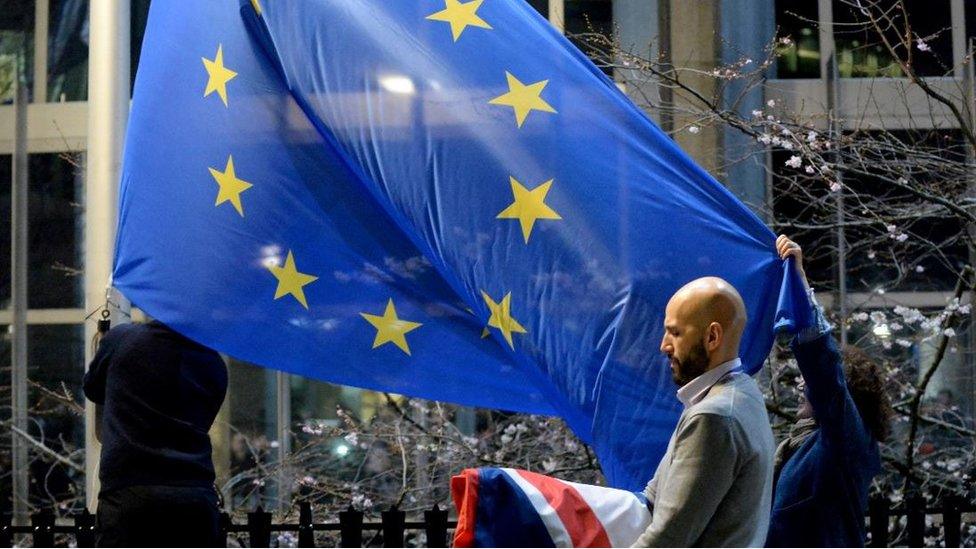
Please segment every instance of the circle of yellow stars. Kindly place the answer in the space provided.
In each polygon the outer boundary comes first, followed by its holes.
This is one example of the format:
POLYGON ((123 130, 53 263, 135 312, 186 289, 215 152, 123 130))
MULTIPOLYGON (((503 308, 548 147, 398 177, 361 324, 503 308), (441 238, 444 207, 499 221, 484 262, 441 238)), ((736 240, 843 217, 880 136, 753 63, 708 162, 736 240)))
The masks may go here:
MULTIPOLYGON (((560 214, 544 202, 555 180, 550 179, 530 190, 511 175, 509 179, 514 201, 497 215, 495 219, 510 219, 519 221, 524 241, 527 246, 537 220, 562 220, 560 214)), ((533 111, 556 114, 556 109, 541 96, 549 83, 548 79, 526 83, 507 70, 505 74, 508 91, 487 101, 490 105, 510 107, 513 111, 517 128, 521 129, 533 111)), ((468 26, 491 30, 491 25, 478 15, 477 11, 483 5, 483 0, 473 0, 463 3, 458 0, 444 0, 445 8, 427 16, 428 20, 447 22, 450 26, 453 41, 457 43, 468 26)), ((497 302, 483 289, 482 296, 490 313, 488 322, 482 333, 482 338, 489 336, 489 327, 498 329, 509 346, 514 350, 513 333, 528 333, 523 326, 511 315, 511 291, 497 302)))
MULTIPOLYGON (((318 277, 298 270, 293 251, 289 250, 282 266, 274 262, 266 266, 278 282, 273 299, 278 300, 286 296, 292 296, 307 311, 309 307, 304 288, 318 279, 318 277)), ((218 186, 215 207, 229 202, 242 219, 245 215, 241 194, 254 186, 251 182, 244 180, 237 175, 233 155, 229 154, 223 170, 213 167, 208 168, 210 175, 218 186)), ((229 108, 228 84, 239 74, 225 65, 222 44, 218 44, 213 60, 203 56, 202 62, 208 76, 203 96, 205 100, 210 94, 217 94, 224 106, 229 108)), ((252 0, 252 6, 260 17, 261 9, 257 0, 252 0)))
MULTIPOLYGON (((524 243, 528 243, 537 220, 562 220, 561 216, 545 202, 554 180, 550 179, 530 189, 511 175, 509 181, 514 201, 496 216, 497 219, 519 220, 524 243)), ((542 80, 526 84, 507 70, 505 74, 508 91, 487 101, 490 105, 510 107, 513 111, 517 128, 522 128, 532 111, 556 114, 556 109, 541 96, 550 80, 542 80)), ((389 298, 382 315, 361 312, 360 316, 376 329, 372 349, 391 343, 409 356, 411 352, 406 335, 421 327, 422 323, 399 318, 393 298, 389 298)), ((427 20, 449 23, 453 42, 458 42, 469 26, 492 31, 492 26, 477 14, 485 0, 444 0, 444 8, 427 16, 427 20)), ((309 305, 303 288, 317 280, 317 276, 299 271, 292 250, 289 249, 283 265, 271 264, 266 266, 277 281, 274 300, 290 295, 308 311, 309 305)), ((209 166, 210 174, 218 186, 215 208, 229 202, 241 218, 245 215, 241 195, 255 185, 237 176, 233 156, 228 154, 223 171, 209 166)), ((507 293, 497 302, 483 289, 481 294, 490 315, 481 337, 489 336, 489 328, 498 329, 510 348, 514 349, 513 334, 524 334, 528 332, 512 315, 511 292, 507 293)), ((239 74, 225 65, 222 44, 218 44, 213 58, 201 57, 208 77, 203 98, 216 94, 225 108, 229 108, 228 85, 239 74)), ((252 0, 252 6, 259 17, 262 11, 259 0, 252 0)))

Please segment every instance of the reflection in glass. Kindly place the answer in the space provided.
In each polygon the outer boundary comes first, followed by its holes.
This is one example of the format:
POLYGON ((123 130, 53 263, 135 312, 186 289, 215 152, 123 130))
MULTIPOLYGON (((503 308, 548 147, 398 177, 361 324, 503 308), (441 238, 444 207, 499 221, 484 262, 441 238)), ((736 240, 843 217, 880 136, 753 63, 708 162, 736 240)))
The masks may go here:
MULTIPOLYGON (((862 13, 841 0, 833 0, 834 34, 838 58, 838 70, 841 77, 903 77, 904 73, 901 67, 862 13)), ((953 64, 950 2, 941 1, 904 0, 912 34, 911 54, 914 71, 921 76, 942 76, 950 73, 953 64)), ((900 10, 891 10, 894 26, 885 36, 894 45, 899 58, 905 59, 908 54, 902 44, 905 21, 900 10)))
POLYGON ((329 425, 338 425, 336 410, 338 405, 348 409, 358 403, 346 398, 346 393, 351 391, 355 392, 357 401, 360 390, 342 387, 298 376, 290 376, 291 382, 291 403, 293 428, 297 432, 301 432, 303 427, 309 422, 323 422, 329 425))
POLYGON ((34 46, 34 2, 30 0, 4 0, 0 13, 0 105, 13 103, 15 75, 19 75, 21 80, 27 84, 28 90, 32 90, 34 46))
POLYGON ((820 49, 818 25, 818 3, 807 0, 777 0, 776 5, 776 20, 779 38, 789 38, 789 42, 780 42, 777 46, 777 78, 820 78, 820 49))
POLYGON ((88 13, 88 0, 50 0, 50 9, 48 44, 48 102, 82 101, 87 100, 89 30, 88 13))

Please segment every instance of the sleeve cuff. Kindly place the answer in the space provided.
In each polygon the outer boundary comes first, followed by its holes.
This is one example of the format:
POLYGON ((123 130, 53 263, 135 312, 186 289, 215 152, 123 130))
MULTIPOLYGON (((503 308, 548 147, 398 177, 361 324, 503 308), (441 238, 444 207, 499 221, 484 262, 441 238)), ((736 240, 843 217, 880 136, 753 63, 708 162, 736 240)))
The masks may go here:
POLYGON ((807 343, 816 339, 832 331, 832 327, 825 317, 823 309, 817 300, 812 288, 807 288, 807 295, 811 307, 813 318, 813 325, 800 331, 796 337, 797 342, 802 343, 807 343))

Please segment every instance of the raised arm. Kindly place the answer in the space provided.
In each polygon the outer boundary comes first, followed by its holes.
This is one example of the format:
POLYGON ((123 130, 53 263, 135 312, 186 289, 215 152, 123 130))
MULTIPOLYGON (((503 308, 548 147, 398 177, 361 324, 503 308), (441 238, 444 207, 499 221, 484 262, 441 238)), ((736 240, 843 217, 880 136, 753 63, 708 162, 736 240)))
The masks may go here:
POLYGON ((782 234, 777 240, 777 249, 782 259, 792 258, 806 286, 810 305, 815 320, 814 325, 798 333, 791 344, 797 363, 806 385, 805 394, 813 409, 814 416, 826 443, 842 448, 851 448, 862 442, 870 441, 870 437, 848 389, 844 373, 843 360, 831 333, 832 329, 808 284, 802 262, 803 256, 801 247, 782 234))

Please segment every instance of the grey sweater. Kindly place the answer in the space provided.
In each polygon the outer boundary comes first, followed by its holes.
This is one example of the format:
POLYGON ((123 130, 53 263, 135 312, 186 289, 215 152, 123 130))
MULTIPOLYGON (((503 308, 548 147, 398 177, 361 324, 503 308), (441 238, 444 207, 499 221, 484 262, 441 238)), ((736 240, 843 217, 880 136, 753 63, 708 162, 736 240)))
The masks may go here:
POLYGON ((731 372, 714 384, 703 399, 685 409, 672 436, 666 453, 644 492, 653 508, 651 524, 635 543, 633 547, 760 547, 764 543, 769 523, 774 442, 762 394, 753 378, 741 372, 731 372))

